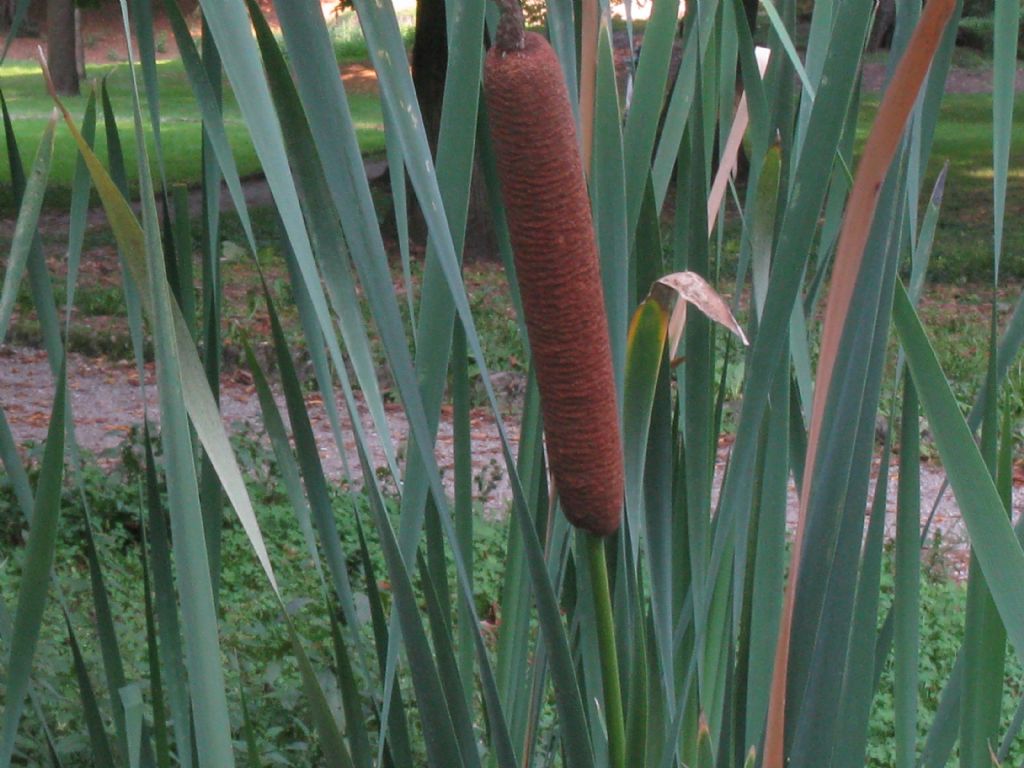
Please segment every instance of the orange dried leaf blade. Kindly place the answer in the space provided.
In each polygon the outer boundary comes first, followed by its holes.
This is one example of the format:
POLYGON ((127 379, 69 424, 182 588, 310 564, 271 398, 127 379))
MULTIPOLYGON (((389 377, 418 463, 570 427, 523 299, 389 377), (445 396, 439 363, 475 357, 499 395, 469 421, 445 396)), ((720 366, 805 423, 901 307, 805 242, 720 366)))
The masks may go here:
POLYGON ((955 4, 955 0, 931 0, 926 6, 883 98, 863 152, 849 200, 837 248, 823 331, 796 533, 776 651, 764 747, 764 768, 783 768, 785 761, 783 745, 790 637, 801 546, 823 415, 831 384, 841 336, 847 317, 882 185, 897 150, 923 81, 926 76, 955 4))

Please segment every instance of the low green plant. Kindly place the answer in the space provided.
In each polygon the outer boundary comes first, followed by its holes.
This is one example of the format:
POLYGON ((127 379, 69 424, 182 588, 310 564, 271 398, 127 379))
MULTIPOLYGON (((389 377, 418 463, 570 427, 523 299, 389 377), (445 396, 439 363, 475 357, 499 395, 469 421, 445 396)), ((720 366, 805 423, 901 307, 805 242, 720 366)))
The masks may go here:
MULTIPOLYGON (((960 22, 958 29, 958 43, 968 48, 973 49, 990 56, 993 51, 993 34, 996 22, 992 16, 966 16, 960 22)), ((1024 33, 1019 33, 1018 38, 1018 50, 1024 53, 1024 33)))
MULTIPOLYGON (((354 11, 345 11, 335 16, 329 28, 335 58, 339 64, 358 62, 365 62, 370 58, 365 38, 360 27, 354 11)), ((410 16, 398 16, 403 41, 406 49, 411 50, 415 36, 415 29, 414 18, 410 16)))
MULTIPOLYGON (((247 686, 249 715, 260 736, 260 758, 270 764, 297 764, 317 758, 316 739, 302 718, 302 682, 296 666, 287 659, 288 634, 276 619, 274 605, 259 586, 260 570, 248 555, 248 541, 237 523, 228 518, 223 531, 221 582, 225 648, 239 660, 241 677, 236 684, 247 686)), ((102 470, 94 457, 85 455, 80 476, 65 488, 62 501, 64 523, 57 555, 79 572, 89 571, 82 528, 88 510, 104 570, 107 591, 119 620, 118 630, 124 661, 133 674, 146 677, 145 616, 129 609, 140 597, 144 497, 136 481, 145 465, 141 431, 131 430, 121 445, 107 452, 102 470)), ((233 439, 260 522, 282 576, 297 595, 317 592, 316 569, 308 557, 274 457, 261 434, 239 423, 233 439)), ((478 564, 477 601, 479 612, 496 622, 503 578, 503 556, 508 524, 480 518, 474 528, 473 557, 478 564)), ((14 598, 21 571, 25 528, 16 496, 6 474, 0 474, 0 594, 0 600, 7 602, 14 598)), ((334 484, 329 496, 343 549, 352 554, 346 563, 352 580, 360 581, 362 572, 355 516, 368 514, 368 499, 360 491, 334 484)), ((78 699, 62 695, 48 700, 64 765, 91 765, 89 743, 78 736, 83 724, 78 699)), ((294 621, 299 623, 313 655, 330 665, 331 629, 322 603, 298 599, 289 608, 294 621)), ((80 631, 79 641, 87 655, 97 651, 90 615, 93 606, 87 580, 75 579, 65 584, 65 605, 80 631)), ((39 657, 45 668, 36 682, 51 692, 70 692, 75 686, 74 669, 62 654, 46 652, 39 657)), ((63 619, 58 610, 49 611, 42 627, 43 637, 62 645, 63 619)), ((367 540, 372 569, 382 574, 386 569, 379 542, 371 533, 367 540)), ((42 444, 26 446, 30 480, 37 481, 42 444)), ((30 762, 45 759, 31 740, 24 743, 21 758, 30 762)), ((411 685, 405 670, 397 683, 406 690, 411 685)), ((91 661, 89 673, 100 678, 103 670, 91 661)), ((385 607, 390 603, 387 585, 382 585, 385 607)), ((391 514, 397 513, 397 501, 389 499, 391 514)), ((237 722, 242 717, 237 707, 232 713, 237 722)), ((424 752, 421 740, 416 752, 424 752)))
MULTIPOLYGON (((160 130, 169 183, 182 182, 195 186, 201 183, 201 159, 194 149, 201 143, 202 127, 194 96, 180 60, 165 60, 155 64, 158 77, 160 108, 165 121, 160 130)), ((17 116, 13 124, 18 146, 26 164, 34 154, 52 105, 41 78, 38 63, 7 61, 0 64, 0 79, 5 97, 17 116)), ((236 166, 243 178, 258 175, 261 171, 248 131, 229 87, 226 91, 223 110, 225 131, 236 158, 236 166)), ((76 158, 74 143, 65 132, 57 136, 46 203, 53 208, 67 208, 76 158)), ((350 102, 364 151, 380 154, 384 147, 379 98, 370 92, 351 95, 350 102)), ((114 113, 120 117, 131 111, 131 79, 127 65, 119 62, 111 64, 91 65, 90 72, 91 82, 106 81, 114 113)), ((132 189, 137 191, 136 149, 133 142, 126 141, 123 146, 127 178, 132 189)), ((0 162, 0 208, 12 210, 9 167, 0 162)), ((89 87, 86 83, 80 96, 68 99, 67 107, 81 116, 88 98, 89 87)), ((96 144, 99 155, 106 160, 106 141, 101 119, 96 144)), ((147 140, 152 148, 153 132, 147 128, 147 140)), ((121 122, 118 129, 124 131, 130 124, 121 122)))

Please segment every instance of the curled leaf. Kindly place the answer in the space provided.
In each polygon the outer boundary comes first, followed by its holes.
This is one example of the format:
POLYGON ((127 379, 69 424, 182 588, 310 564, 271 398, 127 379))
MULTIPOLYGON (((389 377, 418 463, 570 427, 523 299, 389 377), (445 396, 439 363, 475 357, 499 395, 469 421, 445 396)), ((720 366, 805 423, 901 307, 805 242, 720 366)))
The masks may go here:
POLYGON ((658 301, 670 316, 668 335, 670 354, 674 357, 685 327, 687 305, 692 304, 709 318, 734 333, 745 346, 749 343, 742 329, 723 298, 705 279, 696 273, 687 271, 665 275, 654 282, 649 295, 658 301))

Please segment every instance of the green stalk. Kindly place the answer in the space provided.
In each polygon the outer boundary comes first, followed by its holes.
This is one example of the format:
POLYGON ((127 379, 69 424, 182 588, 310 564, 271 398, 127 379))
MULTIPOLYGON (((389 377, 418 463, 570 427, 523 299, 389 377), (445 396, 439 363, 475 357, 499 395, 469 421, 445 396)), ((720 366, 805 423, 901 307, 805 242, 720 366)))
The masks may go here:
POLYGON ((626 742, 614 624, 606 560, 602 538, 583 532, 594 600, 602 677, 610 762, 611 768, 626 768, 626 742))

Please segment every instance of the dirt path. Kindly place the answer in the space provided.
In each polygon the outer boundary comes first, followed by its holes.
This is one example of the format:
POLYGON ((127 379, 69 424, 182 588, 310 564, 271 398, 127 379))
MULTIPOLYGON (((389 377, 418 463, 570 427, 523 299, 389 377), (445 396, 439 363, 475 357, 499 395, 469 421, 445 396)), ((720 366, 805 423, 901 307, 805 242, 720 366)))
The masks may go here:
MULTIPOLYGON (((992 93, 992 68, 969 68, 957 66, 952 66, 947 77, 946 88, 946 94, 992 93)), ((884 84, 887 65, 882 62, 869 62, 864 65, 862 85, 865 90, 871 92, 879 92, 884 84)), ((1016 73, 1015 88, 1016 92, 1024 92, 1024 67, 1018 67, 1016 73)))
MULTIPOLYGON (((145 400, 134 364, 74 355, 69 357, 68 378, 77 438, 81 446, 98 455, 101 462, 117 462, 117 450, 132 428, 140 425, 148 408, 150 418, 159 423, 154 369, 148 365, 145 375, 145 400)), ((0 401, 18 444, 41 440, 45 437, 53 389, 45 352, 17 347, 0 347, 0 401)), ((500 517, 508 509, 511 494, 495 422, 488 411, 479 408, 472 413, 474 473, 474 495, 489 516, 500 517)), ((224 376, 221 383, 223 417, 231 432, 262 436, 260 407, 249 375, 242 369, 224 376)), ((965 572, 969 553, 965 528, 951 493, 947 492, 939 505, 932 527, 939 549, 955 572, 965 572)), ((345 481, 342 460, 334 441, 326 412, 318 396, 309 396, 307 406, 326 472, 336 483, 345 481)), ((453 480, 453 435, 450 408, 444 408, 435 451, 447 490, 451 493, 453 480)), ((926 516, 944 481, 944 472, 932 462, 921 462, 922 512, 926 516)), ((343 401, 337 404, 342 415, 346 461, 355 471, 353 479, 357 486, 360 478, 355 442, 343 401)), ((407 423, 399 405, 387 406, 387 421, 401 456, 407 423)), ((370 436, 373 458, 378 470, 386 467, 380 437, 372 431, 367 409, 360 403, 360 417, 370 436)), ((897 473, 894 469, 889 479, 887 532, 890 537, 894 534, 897 473)), ((715 483, 716 497, 730 451, 727 442, 719 451, 715 483)), ((792 529, 797 519, 797 497, 791 485, 787 514, 792 529)), ((518 424, 511 417, 505 421, 514 444, 518 441, 518 424)), ((1024 486, 1017 484, 1014 497, 1015 511, 1024 503, 1024 486)), ((279 395, 279 408, 285 408, 279 395)))
MULTIPOLYGON (((160 419, 155 373, 152 363, 146 367, 143 385, 133 363, 70 354, 68 362, 68 388, 78 444, 98 456, 100 462, 110 465, 118 460, 118 449, 133 429, 141 426, 146 414, 157 425, 160 419)), ((53 394, 52 378, 45 351, 3 345, 0 349, 0 402, 18 444, 45 440, 53 394)), ((492 514, 505 509, 511 498, 498 433, 490 412, 479 408, 471 414, 474 466, 474 493, 492 514)), ((221 377, 222 416, 231 433, 263 438, 261 409, 250 374, 242 368, 221 377)), ((305 400, 325 471, 336 483, 346 480, 344 464, 335 443, 326 410, 319 395, 311 395, 305 400)), ((442 412, 435 451, 447 490, 451 493, 454 479, 452 412, 448 406, 442 412)), ((354 434, 343 399, 339 395, 338 408, 342 421, 345 460, 353 472, 352 479, 357 485, 361 478, 354 434)), ((386 417, 393 442, 401 457, 408 423, 399 404, 387 404, 386 417)), ((386 459, 381 438, 373 429, 367 407, 359 400, 359 417, 370 438, 372 459, 377 469, 386 469, 386 459)), ((514 445, 518 443, 518 425, 509 420, 506 426, 514 445)), ((278 394, 278 408, 285 414, 283 398, 278 394)))

